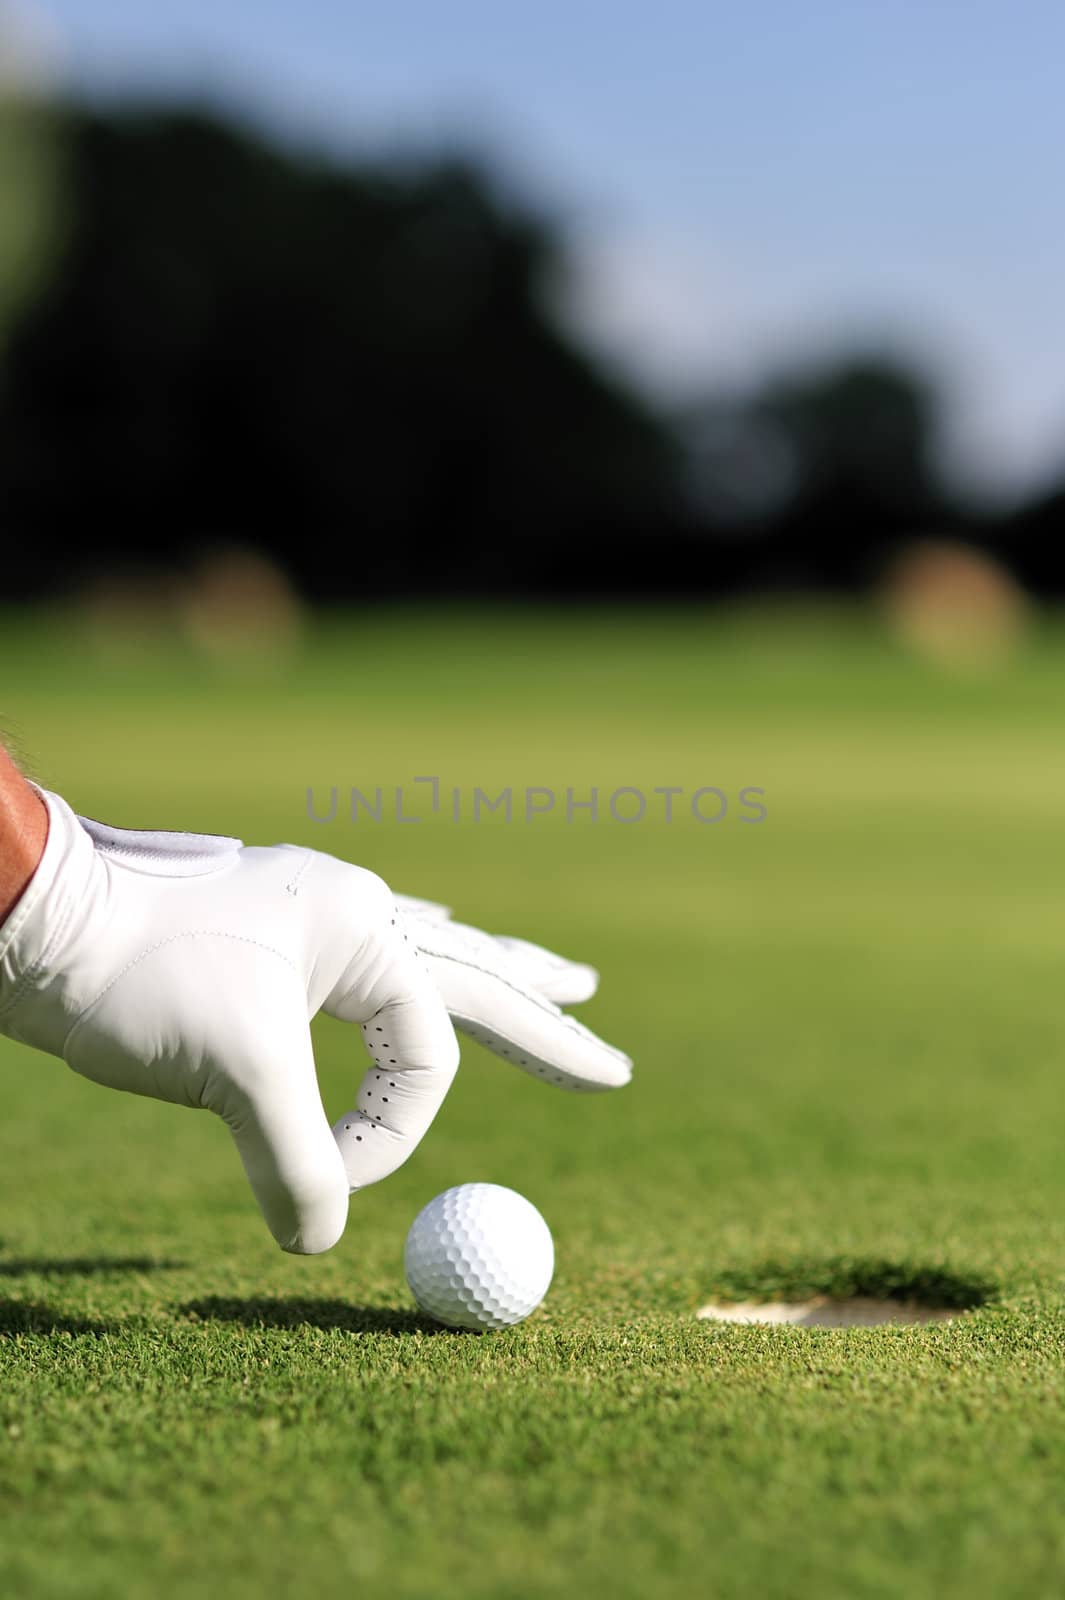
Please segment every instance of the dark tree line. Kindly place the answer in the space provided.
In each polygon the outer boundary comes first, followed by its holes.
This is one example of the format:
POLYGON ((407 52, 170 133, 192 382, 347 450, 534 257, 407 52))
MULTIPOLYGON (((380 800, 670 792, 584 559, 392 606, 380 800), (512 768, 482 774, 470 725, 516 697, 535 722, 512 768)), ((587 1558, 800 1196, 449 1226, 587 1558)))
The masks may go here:
POLYGON ((952 528, 1006 553, 1029 583, 1065 589, 1065 563, 1048 554, 1065 510, 1065 492, 1003 526, 975 526, 947 497, 931 464, 935 400, 917 377, 876 360, 780 383, 741 403, 714 399, 680 417, 667 417, 606 373, 552 313, 552 292, 565 268, 565 244, 548 222, 507 198, 470 162, 344 168, 280 149, 207 115, 62 111, 67 197, 66 232, 51 275, 17 324, 0 380, 0 540, 14 593, 54 593, 102 567, 172 565, 198 546, 238 542, 266 550, 316 599, 394 593, 714 593, 758 585, 860 586, 902 538, 952 528))

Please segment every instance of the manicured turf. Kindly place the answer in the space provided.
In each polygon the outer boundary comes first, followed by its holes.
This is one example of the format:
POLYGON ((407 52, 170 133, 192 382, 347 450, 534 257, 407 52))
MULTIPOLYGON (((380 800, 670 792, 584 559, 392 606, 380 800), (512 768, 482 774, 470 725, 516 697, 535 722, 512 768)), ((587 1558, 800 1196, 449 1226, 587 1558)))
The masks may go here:
MULTIPOLYGON (((1064 1587, 1065 1002, 1062 994, 1065 639, 1050 629, 1005 675, 954 682, 899 657, 865 618, 366 615, 324 626, 293 660, 211 666, 172 647, 86 656, 76 627, 0 622, 3 707, 38 772, 86 812, 131 825, 176 825, 307 842, 374 866, 398 888, 451 902, 471 921, 539 939, 600 965, 605 983, 587 1018, 636 1057, 634 1086, 610 1098, 555 1094, 468 1045, 458 1083, 428 1141, 404 1171, 354 1202, 347 1236, 329 1257, 299 1261, 277 1253, 255 1211, 224 1129, 206 1117, 102 1091, 45 1058, 2 1044, 4 1213, 0 1225, 0 1593, 17 1597, 384 1596, 760 1596, 794 1600, 1055 1595, 1064 1587), (559 1274, 544 1310, 517 1330, 483 1338, 437 1332, 413 1313, 400 1268, 406 1226, 433 1192, 466 1178, 508 1182, 540 1205, 556 1235, 559 1274), (764 786, 765 824, 599 823, 311 823, 305 787, 395 785, 431 773, 462 787, 764 786), (706 1299, 854 1289, 977 1303, 954 1324, 839 1332, 711 1326, 692 1317, 706 1299)), ((328 1110, 343 1111, 361 1064, 359 1039, 332 1022, 317 1033, 328 1110)))

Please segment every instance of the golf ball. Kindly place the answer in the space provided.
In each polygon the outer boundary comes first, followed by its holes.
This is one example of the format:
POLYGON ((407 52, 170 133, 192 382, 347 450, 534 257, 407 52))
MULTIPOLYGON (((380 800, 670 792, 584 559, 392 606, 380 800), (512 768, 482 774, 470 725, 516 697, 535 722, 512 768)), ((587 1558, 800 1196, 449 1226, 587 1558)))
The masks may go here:
POLYGON ((422 1310, 447 1326, 482 1330, 512 1325, 526 1318, 545 1297, 554 1270, 554 1249, 551 1233, 539 1212, 526 1198, 508 1188, 488 1183, 468 1183, 449 1189, 431 1200, 416 1217, 407 1236, 404 1269, 412 1292, 422 1310))

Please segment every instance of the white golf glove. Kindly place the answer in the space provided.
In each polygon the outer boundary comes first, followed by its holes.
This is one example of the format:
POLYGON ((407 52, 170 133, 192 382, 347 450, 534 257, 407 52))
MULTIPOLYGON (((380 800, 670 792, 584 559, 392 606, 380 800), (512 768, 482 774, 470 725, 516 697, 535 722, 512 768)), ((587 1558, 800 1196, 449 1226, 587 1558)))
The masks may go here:
POLYGON ((450 1021, 515 1065, 553 1085, 579 1090, 605 1090, 628 1082, 630 1061, 557 1008, 594 993, 596 973, 522 941, 498 939, 450 921, 445 907, 399 898, 373 873, 303 847, 248 848, 230 837, 120 830, 78 818, 58 795, 44 794, 51 825, 44 855, 28 889, 0 929, 0 1033, 63 1058, 75 1071, 108 1086, 216 1112, 228 1123, 266 1222, 283 1250, 310 1254, 330 1248, 344 1231, 349 1192, 386 1177, 407 1159, 428 1128, 456 1072, 459 1051, 450 1021), (372 1060, 352 1110, 329 1130, 318 1088, 308 1024, 318 1010, 358 1025, 372 1060))

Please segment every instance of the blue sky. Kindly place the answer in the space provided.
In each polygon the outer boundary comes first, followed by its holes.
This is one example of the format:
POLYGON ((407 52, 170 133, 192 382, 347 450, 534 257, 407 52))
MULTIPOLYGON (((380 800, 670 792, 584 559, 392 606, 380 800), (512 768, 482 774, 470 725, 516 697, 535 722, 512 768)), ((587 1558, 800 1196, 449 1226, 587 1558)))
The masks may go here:
POLYGON ((339 147, 460 137, 498 151, 506 169, 568 223, 578 269, 571 313, 595 343, 661 390, 679 394, 704 378, 753 383, 764 370, 860 339, 902 343, 944 376, 951 403, 950 457, 997 490, 1029 486, 1065 463, 1065 347, 1060 306, 1065 275, 1065 209, 1059 204, 1065 137, 1065 8, 1054 0, 749 0, 636 0, 539 0, 534 4, 406 0, 371 6, 328 0, 36 0, 55 32, 58 69, 67 82, 104 91, 197 90, 339 147))

